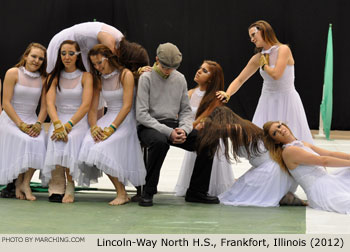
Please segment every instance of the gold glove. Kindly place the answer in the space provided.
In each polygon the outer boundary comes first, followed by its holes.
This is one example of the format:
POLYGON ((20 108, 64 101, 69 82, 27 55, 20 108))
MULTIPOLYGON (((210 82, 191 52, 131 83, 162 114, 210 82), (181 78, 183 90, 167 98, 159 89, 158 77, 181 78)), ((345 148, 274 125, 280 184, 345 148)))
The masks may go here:
POLYGON ((109 127, 105 127, 103 131, 103 134, 104 136, 102 140, 105 140, 113 134, 116 130, 116 126, 112 123, 109 127))
POLYGON ((264 70, 265 65, 269 65, 269 54, 262 54, 260 58, 259 64, 262 69, 264 70))
POLYGON ((21 131, 27 134, 29 133, 30 129, 31 126, 27 124, 22 121, 23 122, 20 122, 18 126, 21 131))
POLYGON ((103 133, 103 130, 101 129, 102 128, 96 125, 95 125, 90 128, 91 136, 94 138, 98 135, 103 133))
POLYGON ((38 120, 36 123, 31 126, 32 131, 37 134, 40 134, 42 127, 40 122, 38 120))
POLYGON ((67 137, 67 132, 64 126, 61 122, 62 121, 58 120, 53 122, 54 126, 54 130, 53 135, 55 135, 56 139, 59 140, 65 140, 67 137))
POLYGON ((230 97, 230 95, 223 91, 218 91, 219 94, 224 97, 222 101, 223 103, 227 103, 229 101, 230 97))
POLYGON ((68 122, 64 124, 64 126, 66 130, 67 134, 71 131, 74 125, 72 121, 73 120, 69 120, 68 122))

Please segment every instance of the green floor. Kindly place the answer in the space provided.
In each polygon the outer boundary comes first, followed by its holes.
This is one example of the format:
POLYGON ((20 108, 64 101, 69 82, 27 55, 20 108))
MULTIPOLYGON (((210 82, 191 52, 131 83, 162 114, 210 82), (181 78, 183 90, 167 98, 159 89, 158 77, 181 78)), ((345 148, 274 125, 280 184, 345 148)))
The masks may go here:
POLYGON ((176 197, 172 195, 160 194, 154 197, 154 207, 140 207, 135 203, 131 203, 121 206, 109 206, 108 202, 114 198, 114 194, 102 193, 76 193, 76 203, 70 204, 49 203, 47 199, 47 193, 37 193, 37 201, 33 202, 21 200, 0 198, 0 233, 5 234, 80 234, 160 234, 164 233, 171 234, 203 234, 207 233, 214 234, 266 234, 271 233, 276 234, 305 233, 305 207, 258 208, 254 207, 235 207, 220 205, 211 205, 192 203, 186 203, 183 198, 176 197))

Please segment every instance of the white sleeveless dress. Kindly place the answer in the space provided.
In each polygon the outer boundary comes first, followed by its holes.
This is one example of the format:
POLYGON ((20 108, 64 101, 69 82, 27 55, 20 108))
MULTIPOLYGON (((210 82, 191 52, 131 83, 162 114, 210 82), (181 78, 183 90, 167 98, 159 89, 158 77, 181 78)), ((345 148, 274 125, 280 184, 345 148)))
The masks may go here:
MULTIPOLYGON (((134 186, 139 186, 145 184, 146 169, 144 165, 143 157, 139 140, 137 134, 135 111, 134 105, 131 110, 117 129, 110 137, 103 141, 95 143, 91 135, 90 130, 86 133, 79 156, 79 167, 82 171, 82 175, 79 181, 80 185, 88 186, 92 183, 96 183, 103 174, 103 172, 114 177, 117 177, 119 181, 125 185, 129 182, 134 186)), ((108 111, 102 118, 97 121, 97 125, 102 128, 107 127, 114 121, 123 105, 123 88, 119 80, 119 72, 115 71, 110 74, 102 76, 102 94, 104 99, 107 103, 108 111)))
MULTIPOLYGON (((300 165, 292 170, 289 171, 303 189, 307 195, 308 203, 311 208, 333 212, 336 212, 344 214, 350 214, 350 167, 341 168, 335 172, 329 173, 326 171, 325 167, 304 165, 300 165)), ((284 146, 284 148, 288 148, 290 146, 297 146, 312 154, 319 155, 308 147, 304 146, 301 141, 295 141, 284 146)))
MULTIPOLYGON (((234 182, 234 176, 231 164, 227 161, 223 152, 223 144, 217 152, 214 157, 211 174, 209 187, 208 194, 216 196, 230 188, 234 182)), ((197 157, 196 152, 192 152, 186 151, 176 186, 175 188, 176 196, 185 196, 187 190, 191 179, 196 158, 197 157)), ((190 100, 190 104, 192 109, 193 117, 193 121, 195 120, 195 116, 200 103, 206 91, 200 91, 199 88, 196 88, 192 95, 190 100)))
POLYGON ((295 192, 297 185, 293 178, 288 173, 283 171, 277 163, 270 158, 269 152, 265 149, 263 144, 260 144, 260 148, 263 152, 259 155, 249 158, 245 149, 242 146, 239 152, 239 156, 248 159, 252 167, 237 180, 229 190, 223 193, 218 196, 221 204, 227 205, 238 206, 276 207, 279 206, 279 202, 288 191, 295 192))
MULTIPOLYGON (((16 125, 3 110, 0 117, 0 184, 8 184, 18 177, 19 174, 26 172, 28 168, 32 168, 41 170, 43 168, 46 151, 46 135, 43 128, 38 137, 31 137, 20 130, 16 125)), ((23 66, 18 69, 18 80, 14 87, 13 97, 12 98, 11 103, 18 116, 20 117, 22 121, 28 124, 34 124, 37 120, 36 110, 41 96, 42 88, 42 80, 38 71, 34 73, 26 70, 23 66)))
MULTIPOLYGON (((284 121, 292 131, 295 137, 299 140, 311 143, 313 143, 313 141, 305 113, 302 102, 299 95, 295 89, 294 82, 295 77, 294 74, 294 65, 287 65, 281 79, 275 80, 260 68, 260 73, 264 80, 261 94, 252 122, 261 128, 268 121, 284 121)), ((269 54, 270 67, 274 67, 277 60, 279 46, 273 46, 269 50, 261 52, 269 54)))
POLYGON ((97 36, 100 31, 106 32, 112 35, 116 40, 116 47, 118 47, 121 40, 124 36, 121 32, 112 26, 106 24, 101 22, 84 22, 65 29, 56 34, 51 40, 47 49, 47 72, 50 73, 53 69, 56 63, 57 58, 57 54, 60 46, 63 41, 67 40, 71 40, 76 41, 79 45, 82 55, 82 59, 87 72, 89 70, 89 66, 88 62, 87 55, 90 49, 95 45, 99 43, 97 36))
MULTIPOLYGON (((58 141, 52 141, 51 138, 54 128, 52 123, 48 131, 48 143, 44 169, 42 172, 42 182, 45 186, 51 178, 51 173, 56 167, 54 166, 59 165, 70 169, 70 174, 74 180, 79 180, 80 171, 78 168, 78 157, 82 141, 89 128, 87 117, 86 114, 79 122, 75 124, 68 136, 68 142, 58 141)), ((64 124, 69 121, 79 108, 81 106, 83 90, 82 81, 83 72, 77 69, 75 72, 69 73, 62 71, 60 77, 60 85, 61 91, 56 90, 56 107, 59 120, 64 124)))

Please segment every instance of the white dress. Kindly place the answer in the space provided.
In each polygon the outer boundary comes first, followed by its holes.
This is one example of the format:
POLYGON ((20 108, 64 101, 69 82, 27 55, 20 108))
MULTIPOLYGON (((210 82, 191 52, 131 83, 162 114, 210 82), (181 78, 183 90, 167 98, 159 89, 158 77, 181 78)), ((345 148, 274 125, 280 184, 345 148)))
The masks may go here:
POLYGON ((296 190, 297 184, 291 176, 282 170, 278 164, 270 158, 269 152, 265 150, 263 144, 260 144, 260 149, 264 151, 259 155, 248 158, 246 150, 242 146, 238 154, 241 157, 247 158, 252 166, 249 170, 240 177, 238 179, 229 190, 218 196, 221 204, 227 205, 240 206, 274 207, 279 206, 279 202, 288 191, 294 192, 296 190))
MULTIPOLYGON (((260 68, 260 73, 264 80, 261 94, 252 122, 261 128, 267 121, 282 121, 286 123, 297 139, 311 143, 313 143, 312 136, 308 124, 302 102, 299 95, 295 89, 294 82, 295 77, 294 74, 294 65, 287 65, 281 79, 275 80, 260 68)), ((273 46, 269 50, 261 52, 269 54, 270 67, 274 67, 277 60, 279 46, 273 46)))
MULTIPOLYGON (((0 184, 8 184, 18 177, 19 174, 26 172, 28 168, 32 168, 41 170, 43 168, 46 151, 46 135, 43 128, 38 137, 31 137, 20 130, 16 125, 3 110, 0 117, 0 184)), ((42 90, 42 80, 39 72, 29 72, 23 66, 18 69, 18 80, 14 87, 13 97, 12 98, 11 103, 18 116, 20 117, 22 121, 28 124, 34 124, 37 120, 36 110, 38 105, 42 90)))
MULTIPOLYGON (((78 183, 88 187, 92 183, 96 183, 103 174, 103 172, 114 177, 117 177, 119 181, 125 185, 129 182, 134 186, 139 186, 145 184, 146 169, 145 168, 140 143, 137 134, 135 111, 134 106, 117 129, 110 137, 103 141, 95 143, 91 135, 90 130, 86 133, 79 156, 79 167, 83 173, 78 183)), ((102 94, 104 99, 107 103, 108 108, 107 112, 102 118, 97 121, 97 125, 102 128, 109 126, 115 119, 123 105, 123 88, 119 80, 119 72, 115 71, 110 74, 102 76, 102 94)))
MULTIPOLYGON (((290 172, 297 182, 298 182, 305 192, 307 196, 309 206, 316 209, 346 214, 350 214, 350 167, 342 168, 334 172, 329 174, 324 167, 318 166, 299 165, 299 166, 292 170, 290 172)), ((320 155, 308 147, 304 146, 301 141, 295 141, 284 146, 284 148, 288 148, 288 146, 296 146, 316 155, 320 155)))
MULTIPOLYGON (((234 182, 234 177, 231 164, 227 161, 223 152, 224 149, 221 143, 221 147, 215 154, 213 161, 209 187, 208 194, 216 196, 230 188, 234 182)), ((176 196, 185 196, 187 190, 189 186, 196 158, 197 157, 196 152, 192 152, 186 151, 176 186, 175 188, 176 196)), ((206 91, 200 91, 199 88, 196 88, 192 95, 190 100, 190 104, 192 109, 193 116, 193 120, 195 120, 195 116, 200 103, 206 91)))
MULTIPOLYGON (((87 117, 86 114, 79 122, 75 124, 68 136, 68 142, 58 141, 52 141, 51 138, 54 128, 52 123, 48 131, 48 143, 44 169, 43 170, 41 175, 43 184, 46 185, 51 178, 51 172, 59 165, 70 169, 70 174, 74 180, 79 180, 80 171, 78 168, 78 157, 82 141, 89 128, 87 117)), ((83 90, 82 81, 83 72, 77 69, 75 72, 69 73, 62 71, 60 75, 60 87, 61 91, 56 90, 56 107, 59 120, 64 124, 69 121, 79 108, 81 106, 83 90)))
POLYGON ((87 72, 89 70, 89 66, 88 62, 87 55, 90 49, 95 45, 99 43, 97 36, 100 31, 106 32, 112 35, 116 40, 116 47, 118 47, 121 40, 124 36, 121 32, 112 26, 106 24, 101 22, 84 22, 65 29, 56 34, 51 40, 47 49, 47 72, 50 73, 53 69, 56 63, 57 58, 57 54, 60 46, 63 41, 67 40, 71 40, 76 41, 79 45, 82 55, 82 59, 87 72))

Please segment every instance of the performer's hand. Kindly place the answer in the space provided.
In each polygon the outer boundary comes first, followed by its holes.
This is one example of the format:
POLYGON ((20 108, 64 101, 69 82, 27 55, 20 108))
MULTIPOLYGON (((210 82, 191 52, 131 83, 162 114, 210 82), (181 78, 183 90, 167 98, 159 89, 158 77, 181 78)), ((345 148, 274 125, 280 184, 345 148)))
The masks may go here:
POLYGON ((27 134, 29 134, 30 128, 32 126, 25 123, 23 121, 18 124, 18 128, 23 132, 27 134))
POLYGON ((227 103, 229 101, 230 97, 230 95, 223 91, 217 91, 216 93, 216 97, 221 101, 224 103, 227 103))
POLYGON ((102 128, 96 125, 95 125, 91 127, 90 130, 92 137, 93 138, 95 142, 99 142, 102 141, 105 136, 103 133, 103 132, 102 128))
POLYGON ((113 124, 112 123, 109 127, 105 127, 103 131, 103 135, 104 135, 102 139, 103 140, 105 140, 113 134, 116 130, 116 126, 113 124))
POLYGON ((72 121, 70 119, 68 122, 64 124, 65 129, 67 133, 68 135, 72 129, 74 125, 72 121))
POLYGON ((67 133, 65 128, 63 124, 62 124, 60 120, 58 120, 53 122, 54 128, 53 135, 52 133, 51 139, 54 141, 62 141, 67 142, 68 140, 68 133, 67 133))
POLYGON ((38 121, 34 124, 30 125, 30 127, 31 125, 30 130, 28 134, 32 137, 37 137, 41 132, 42 127, 40 122, 38 121))
POLYGON ((259 62, 260 67, 264 70, 265 65, 269 65, 269 54, 261 54, 261 56, 259 62))

